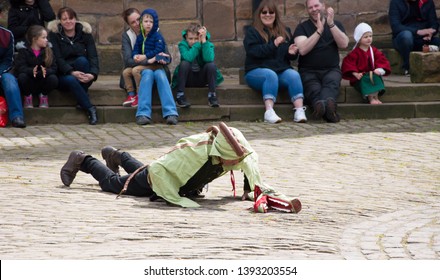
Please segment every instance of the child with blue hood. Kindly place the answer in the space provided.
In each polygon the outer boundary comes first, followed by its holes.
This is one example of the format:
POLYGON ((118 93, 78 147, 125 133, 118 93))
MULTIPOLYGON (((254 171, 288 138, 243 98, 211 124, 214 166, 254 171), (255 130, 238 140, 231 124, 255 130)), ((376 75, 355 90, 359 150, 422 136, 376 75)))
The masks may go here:
POLYGON ((166 44, 164 39, 159 30, 159 19, 156 11, 152 9, 145 9, 140 16, 140 33, 136 39, 132 54, 134 61, 141 64, 139 67, 135 67, 133 73, 136 85, 136 88, 139 88, 140 78, 140 73, 145 69, 154 69, 161 68, 161 65, 156 63, 155 57, 157 54, 164 53, 166 44))
POLYGON ((162 58, 170 58, 166 52, 166 43, 159 31, 159 19, 156 11, 152 9, 147 9, 142 12, 140 19, 140 27, 141 31, 136 40, 132 53, 134 61, 140 65, 134 67, 132 71, 138 91, 138 105, 136 115, 136 124, 141 125, 152 124, 152 89, 154 82, 156 82, 160 99, 162 104, 162 114, 168 125, 176 125, 178 121, 177 119, 178 115, 176 106, 174 102, 171 89, 165 72, 164 65, 170 63, 171 59, 166 60, 162 58), (158 61, 157 54, 162 57, 158 61))

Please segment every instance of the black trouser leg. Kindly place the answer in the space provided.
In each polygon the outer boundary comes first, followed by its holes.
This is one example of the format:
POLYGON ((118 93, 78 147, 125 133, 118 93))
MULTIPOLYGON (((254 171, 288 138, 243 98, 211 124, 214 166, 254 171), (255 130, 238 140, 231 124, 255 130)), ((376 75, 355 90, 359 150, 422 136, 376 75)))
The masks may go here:
POLYGON ((213 62, 205 64, 202 70, 204 76, 204 80, 208 86, 209 92, 215 92, 216 90, 216 73, 217 68, 215 64, 213 62))
MULTIPOLYGON (((110 170, 107 166, 97 159, 89 156, 84 159, 84 160, 81 166, 81 170, 87 173, 89 173, 98 181, 100 186, 103 191, 112 193, 119 194, 123 188, 125 183, 130 175, 119 176, 119 175, 110 170)), ((148 171, 149 170, 145 169, 135 175, 130 182, 127 190, 125 194, 129 195, 138 196, 151 196, 153 192, 147 181, 148 171)))
POLYGON ((20 73, 18 76, 17 80, 22 94, 25 95, 37 94, 36 85, 36 80, 32 78, 32 77, 25 73, 20 73))
POLYGON ((129 174, 133 173, 135 171, 139 168, 143 166, 144 164, 139 161, 132 156, 127 152, 122 152, 121 155, 121 167, 129 174))
POLYGON ((180 92, 184 92, 187 85, 187 82, 188 76, 191 71, 191 63, 190 63, 186 61, 182 61, 179 66, 178 76, 178 80, 177 91, 180 92))
POLYGON ((46 78, 44 79, 39 80, 39 84, 38 86, 41 91, 42 94, 46 95, 53 90, 58 87, 58 77, 54 74, 52 75, 46 76, 46 78))

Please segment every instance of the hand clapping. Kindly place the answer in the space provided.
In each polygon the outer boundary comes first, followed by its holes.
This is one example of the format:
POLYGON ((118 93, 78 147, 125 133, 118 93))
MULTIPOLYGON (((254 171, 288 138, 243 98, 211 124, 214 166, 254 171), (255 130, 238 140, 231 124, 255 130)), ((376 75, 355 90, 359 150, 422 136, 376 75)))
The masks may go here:
POLYGON ((284 37, 280 36, 278 36, 274 41, 275 46, 277 47, 282 43, 285 41, 284 37))
POLYGON ((329 25, 333 25, 334 23, 334 12, 333 8, 329 7, 327 10, 327 24, 329 25))
POLYGON ((296 55, 298 51, 298 46, 297 48, 296 44, 291 44, 289 47, 289 51, 288 49, 289 54, 294 55, 296 55))

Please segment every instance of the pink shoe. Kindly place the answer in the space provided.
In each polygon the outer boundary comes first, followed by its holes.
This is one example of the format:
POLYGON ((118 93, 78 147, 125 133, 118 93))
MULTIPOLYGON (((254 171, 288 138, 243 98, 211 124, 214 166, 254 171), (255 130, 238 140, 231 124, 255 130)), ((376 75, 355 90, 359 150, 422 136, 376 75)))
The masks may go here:
POLYGON ((32 108, 34 108, 33 103, 33 99, 32 95, 26 95, 28 96, 24 96, 24 103, 23 107, 27 109, 32 108))
POLYGON ((39 108, 49 108, 48 101, 48 96, 46 95, 40 94, 39 101, 39 108))

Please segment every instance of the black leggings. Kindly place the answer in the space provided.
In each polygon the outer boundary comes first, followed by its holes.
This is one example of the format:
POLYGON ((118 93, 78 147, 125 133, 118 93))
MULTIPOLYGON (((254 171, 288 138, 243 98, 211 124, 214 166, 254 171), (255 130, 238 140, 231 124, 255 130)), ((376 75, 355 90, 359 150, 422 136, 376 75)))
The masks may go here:
MULTIPOLYGON (((87 156, 84 160, 81 166, 81 170, 92 175, 99 183, 100 186, 103 191, 119 194, 131 173, 144 165, 126 152, 121 153, 121 167, 126 171, 128 175, 121 176, 111 170, 99 160, 91 156, 87 156)), ((134 176, 131 180, 125 194, 136 196, 150 196, 154 194, 147 180, 148 173, 148 169, 145 168, 134 176)))
POLYGON ((22 93, 25 95, 36 94, 42 93, 42 94, 46 95, 53 90, 58 87, 58 77, 54 74, 49 75, 44 78, 39 76, 36 78, 25 73, 19 73, 17 80, 22 93))

